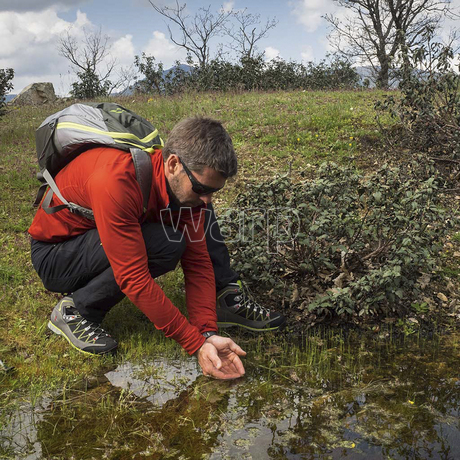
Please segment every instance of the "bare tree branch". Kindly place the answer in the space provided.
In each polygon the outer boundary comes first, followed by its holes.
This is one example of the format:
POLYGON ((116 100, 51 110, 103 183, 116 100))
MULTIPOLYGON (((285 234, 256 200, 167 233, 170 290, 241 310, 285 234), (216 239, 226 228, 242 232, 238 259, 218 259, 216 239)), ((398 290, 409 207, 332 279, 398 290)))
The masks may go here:
POLYGON ((79 80, 72 84, 72 92, 83 98, 91 98, 103 94, 111 94, 115 89, 120 87, 126 79, 127 72, 123 72, 123 74, 114 84, 110 78, 113 74, 117 64, 115 59, 110 56, 109 36, 102 36, 101 28, 96 32, 90 32, 84 29, 84 39, 79 41, 68 31, 60 37, 57 48, 60 55, 68 59, 79 80))
POLYGON ((173 43, 195 56, 200 67, 204 67, 208 64, 210 57, 210 41, 222 32, 223 26, 233 12, 220 10, 215 15, 211 11, 211 6, 199 8, 193 17, 186 13, 186 4, 181 4, 176 0, 175 6, 160 6, 151 0, 148 0, 155 10, 169 21, 168 28, 170 38, 173 43), (170 26, 174 26, 179 32, 174 33, 170 26))
POLYGON ((348 58, 354 59, 362 65, 369 65, 373 68, 377 85, 384 88, 388 88, 391 67, 398 54, 405 48, 412 48, 421 43, 427 29, 438 30, 443 20, 447 17, 457 17, 451 6, 451 0, 333 0, 336 4, 348 10, 349 14, 342 20, 332 15, 323 16, 329 24, 331 29, 329 40, 337 51, 348 58))
POLYGON ((256 43, 267 36, 269 31, 277 26, 278 22, 277 18, 268 18, 265 24, 261 25, 260 13, 255 15, 247 12, 247 7, 243 10, 240 10, 233 13, 233 17, 236 22, 236 27, 233 25, 229 27, 225 24, 224 29, 226 33, 232 40, 229 47, 238 54, 240 58, 250 58, 254 57, 257 51, 257 47, 256 43))
POLYGON ((102 36, 102 32, 100 28, 97 33, 91 33, 84 29, 85 38, 82 43, 78 43, 77 39, 71 35, 69 30, 60 38, 58 44, 58 50, 59 54, 69 60, 75 71, 91 72, 99 77, 101 82, 108 80, 116 64, 116 59, 110 59, 103 74, 100 73, 100 64, 110 55, 108 46, 109 36, 102 36))

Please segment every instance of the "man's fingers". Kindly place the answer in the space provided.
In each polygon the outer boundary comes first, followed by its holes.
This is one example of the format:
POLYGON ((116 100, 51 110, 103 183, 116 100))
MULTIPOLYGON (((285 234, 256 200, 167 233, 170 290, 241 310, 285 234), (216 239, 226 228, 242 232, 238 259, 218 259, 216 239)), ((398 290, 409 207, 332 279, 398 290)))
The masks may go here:
POLYGON ((209 343, 205 343, 200 350, 198 354, 198 359, 204 375, 213 377, 217 379, 233 379, 241 377, 245 374, 244 366, 239 356, 245 356, 246 352, 243 350, 230 339, 226 339, 221 337, 214 338, 214 336, 209 339, 209 343))
POLYGON ((241 373, 237 367, 232 364, 234 363, 226 363, 219 369, 212 365, 212 361, 208 361, 207 365, 203 369, 203 375, 213 377, 217 379, 233 379, 238 378, 244 375, 244 369, 241 373))
POLYGON ((218 379, 235 379, 241 377, 244 375, 232 369, 226 368, 222 370, 214 369, 213 371, 210 375, 215 378, 218 379))
POLYGON ((238 355, 241 356, 245 356, 246 354, 246 352, 238 345, 235 342, 231 341, 230 345, 230 349, 238 355))
POLYGON ((242 362, 238 356, 235 356, 232 362, 233 365, 236 370, 240 375, 244 375, 245 374, 245 370, 243 365, 242 362))
POLYGON ((212 366, 216 368, 216 369, 220 369, 222 366, 222 362, 218 355, 217 350, 213 346, 212 348, 209 352, 207 357, 210 362, 211 362, 212 366))

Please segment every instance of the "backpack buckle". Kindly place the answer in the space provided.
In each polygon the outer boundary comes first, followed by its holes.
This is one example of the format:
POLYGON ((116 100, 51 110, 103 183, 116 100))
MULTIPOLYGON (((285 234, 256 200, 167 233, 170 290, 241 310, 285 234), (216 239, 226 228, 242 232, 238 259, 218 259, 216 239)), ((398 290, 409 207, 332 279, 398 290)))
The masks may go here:
POLYGON ((68 208, 70 211, 72 213, 83 217, 94 221, 94 215, 92 210, 80 206, 72 202, 69 202, 69 206, 68 208))

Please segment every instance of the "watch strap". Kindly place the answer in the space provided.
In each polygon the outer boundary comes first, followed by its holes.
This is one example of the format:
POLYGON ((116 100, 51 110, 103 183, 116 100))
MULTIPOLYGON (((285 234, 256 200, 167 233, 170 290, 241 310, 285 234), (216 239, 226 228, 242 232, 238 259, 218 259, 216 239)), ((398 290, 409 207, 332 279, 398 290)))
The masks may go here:
POLYGON ((202 334, 205 338, 206 339, 212 336, 217 335, 217 332, 215 331, 205 331, 207 332, 203 332, 202 334))

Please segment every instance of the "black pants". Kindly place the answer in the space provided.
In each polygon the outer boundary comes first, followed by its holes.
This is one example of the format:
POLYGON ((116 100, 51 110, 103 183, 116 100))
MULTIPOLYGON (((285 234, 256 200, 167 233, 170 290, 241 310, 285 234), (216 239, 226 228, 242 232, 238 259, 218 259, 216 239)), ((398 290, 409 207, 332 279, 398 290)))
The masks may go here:
MULTIPOLYGON (((71 293, 75 304, 82 316, 91 321, 100 323, 109 310, 125 297, 116 282, 111 268, 100 241, 98 231, 94 229, 60 243, 46 243, 32 239, 31 246, 32 263, 47 290, 62 293, 71 293)), ((155 223, 144 223, 141 228, 147 252, 149 270, 153 279, 175 268, 185 248, 185 239, 171 228, 155 223)), ((207 205, 211 212, 206 212, 205 228, 208 229, 206 233, 206 243, 214 269, 217 291, 238 279, 238 275, 230 267, 230 257, 219 228, 212 206, 207 205)))

